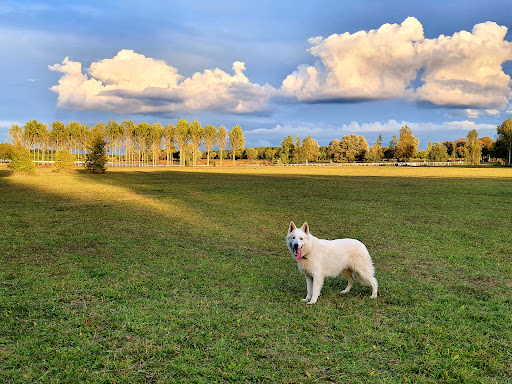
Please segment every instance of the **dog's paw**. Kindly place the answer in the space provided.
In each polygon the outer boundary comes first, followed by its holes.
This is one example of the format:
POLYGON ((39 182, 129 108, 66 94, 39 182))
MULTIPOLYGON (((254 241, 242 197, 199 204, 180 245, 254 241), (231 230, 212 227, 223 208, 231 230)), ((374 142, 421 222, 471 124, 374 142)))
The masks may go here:
POLYGON ((316 303, 318 301, 316 300, 309 300, 311 301, 307 302, 308 305, 312 305, 316 303))

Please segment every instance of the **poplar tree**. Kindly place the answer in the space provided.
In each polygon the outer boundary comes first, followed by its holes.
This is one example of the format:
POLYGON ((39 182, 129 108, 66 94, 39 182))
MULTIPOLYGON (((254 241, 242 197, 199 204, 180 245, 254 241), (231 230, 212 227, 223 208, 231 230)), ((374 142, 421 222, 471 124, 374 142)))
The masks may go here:
POLYGON ((197 165, 197 160, 198 156, 199 148, 200 147, 203 135, 203 129, 201 125, 198 121, 195 120, 191 122, 190 127, 190 137, 192 145, 193 155, 193 166, 196 167, 197 165))
POLYGON ((223 152, 226 146, 227 133, 226 129, 222 126, 221 125, 218 129, 217 136, 217 144, 219 148, 220 154, 220 164, 222 167, 223 156, 223 152))
POLYGON ((176 133, 176 129, 174 125, 173 124, 169 124, 164 127, 163 134, 165 142, 166 151, 167 165, 173 165, 173 155, 175 148, 176 133))
POLYGON ((185 165, 185 149, 190 137, 190 128, 189 123, 185 120, 178 120, 176 127, 176 138, 179 148, 180 167, 185 165))
POLYGON ((241 127, 239 125, 235 125, 229 133, 229 142, 231 149, 232 153, 233 165, 235 165, 235 162, 236 152, 241 150, 244 149, 245 143, 245 141, 241 127))
POLYGON ((216 128, 212 125, 206 125, 204 129, 203 141, 207 151, 207 166, 209 166, 210 158, 210 153, 212 149, 215 145, 217 141, 217 132, 216 128))

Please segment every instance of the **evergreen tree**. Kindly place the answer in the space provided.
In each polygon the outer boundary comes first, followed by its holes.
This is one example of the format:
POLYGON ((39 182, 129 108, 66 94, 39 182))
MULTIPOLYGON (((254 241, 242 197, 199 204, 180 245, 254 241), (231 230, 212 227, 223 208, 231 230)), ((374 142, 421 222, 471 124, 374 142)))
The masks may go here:
POLYGON ((85 167, 88 172, 97 174, 101 174, 106 172, 106 164, 108 161, 106 150, 106 143, 104 138, 102 135, 96 134, 93 138, 91 145, 88 148, 88 152, 86 158, 85 167))

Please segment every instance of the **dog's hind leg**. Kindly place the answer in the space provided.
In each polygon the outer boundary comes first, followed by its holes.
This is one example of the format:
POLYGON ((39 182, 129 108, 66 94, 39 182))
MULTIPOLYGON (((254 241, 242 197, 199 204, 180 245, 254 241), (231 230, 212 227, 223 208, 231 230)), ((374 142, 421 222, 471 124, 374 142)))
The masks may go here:
POLYGON ((372 288, 372 293, 371 298, 377 298, 378 284, 377 280, 376 279, 372 274, 366 273, 361 273, 361 271, 358 275, 358 280, 361 284, 366 285, 370 285, 372 288))
POLYGON ((302 299, 302 301, 308 301, 311 299, 313 292, 313 278, 309 276, 306 275, 307 289, 307 295, 305 299, 302 299))
POLYGON ((351 289, 354 284, 355 281, 352 275, 352 271, 349 269, 346 269, 342 270, 342 274, 348 281, 348 283, 347 288, 340 292, 343 294, 348 293, 351 289))
POLYGON ((371 298, 377 298, 378 284, 378 283, 375 277, 373 275, 369 281, 372 288, 372 293, 371 298))

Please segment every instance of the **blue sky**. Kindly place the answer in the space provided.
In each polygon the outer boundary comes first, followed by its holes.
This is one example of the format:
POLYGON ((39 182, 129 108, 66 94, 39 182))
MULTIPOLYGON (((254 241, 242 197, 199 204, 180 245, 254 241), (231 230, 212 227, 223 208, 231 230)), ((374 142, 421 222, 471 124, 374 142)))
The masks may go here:
POLYGON ((406 123, 425 149, 429 141, 453 140, 465 136, 470 129, 477 129, 480 136, 496 136, 496 126, 512 114, 511 76, 512 72, 511 1, 384 1, 380 0, 342 1, 190 1, 0 1, 0 142, 8 141, 8 130, 13 123, 23 124, 32 119, 48 123, 73 120, 92 125, 109 119, 172 123, 181 118, 229 128, 238 123, 245 133, 247 147, 277 145, 288 135, 304 137, 310 134, 322 145, 351 133, 364 135, 371 146, 380 133, 386 144, 406 123))

